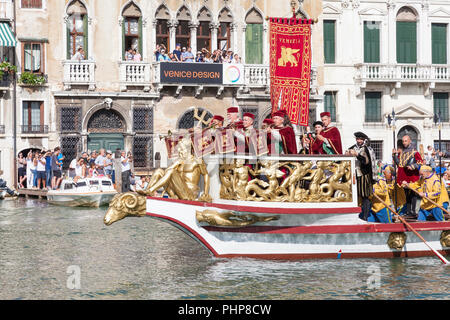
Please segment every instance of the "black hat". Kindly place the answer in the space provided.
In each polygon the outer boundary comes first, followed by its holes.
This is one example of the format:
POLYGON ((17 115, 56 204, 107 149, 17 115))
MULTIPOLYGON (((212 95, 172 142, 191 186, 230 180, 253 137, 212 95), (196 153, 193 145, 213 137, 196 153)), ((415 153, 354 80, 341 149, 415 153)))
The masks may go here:
POLYGON ((365 134, 362 132, 355 132, 354 134, 355 138, 365 139, 369 139, 369 137, 365 134))
POLYGON ((313 123, 313 127, 315 127, 317 125, 325 126, 324 125, 322 121, 316 121, 313 123))

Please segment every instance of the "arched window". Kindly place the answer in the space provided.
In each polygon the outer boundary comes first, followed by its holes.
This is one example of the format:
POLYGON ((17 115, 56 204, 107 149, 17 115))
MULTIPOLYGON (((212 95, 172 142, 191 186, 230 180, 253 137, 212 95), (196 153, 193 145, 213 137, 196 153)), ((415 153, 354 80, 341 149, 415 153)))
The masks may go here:
MULTIPOLYGON (((197 124, 199 120, 195 118, 195 108, 191 108, 182 115, 179 119, 177 125, 177 129, 190 129, 197 125, 197 124)), ((197 108, 197 116, 201 118, 203 115, 203 121, 207 121, 214 116, 208 111, 202 108, 197 108)), ((203 123, 202 124, 202 128, 206 128, 208 126, 203 123)))
POLYGON ((403 127, 402 127, 398 133, 397 137, 398 141, 398 145, 400 146, 402 145, 401 141, 402 141, 403 136, 407 135, 410 136, 412 142, 412 146, 415 148, 417 148, 418 144, 419 135, 417 131, 414 127, 407 125, 403 127))
POLYGON ((263 18, 259 12, 253 7, 247 14, 245 20, 246 25, 245 38, 245 55, 246 63, 251 64, 263 64, 263 18))
POLYGON ((142 29, 142 15, 140 10, 134 2, 130 2, 124 9, 122 13, 123 20, 122 27, 122 34, 123 56, 124 61, 126 57, 125 52, 130 49, 134 49, 142 55, 143 42, 142 29))
POLYGON ((396 19, 397 55, 397 63, 417 63, 417 16, 415 12, 409 7, 403 7, 398 11, 396 19))
POLYGON ((198 27, 197 28, 197 48, 199 52, 202 48, 206 48, 209 52, 211 49, 211 32, 210 27, 211 17, 211 13, 207 8, 203 7, 199 12, 197 19, 199 23, 198 27))
POLYGON ((166 47, 167 51, 170 51, 170 37, 169 32, 168 23, 170 19, 170 15, 168 9, 163 5, 161 5, 157 10, 155 15, 156 21, 156 44, 162 45, 166 47))
POLYGON ((84 6, 82 2, 78 0, 74 0, 68 7, 67 12, 67 47, 67 59, 70 59, 76 52, 80 48, 84 48, 84 58, 87 59, 88 57, 88 16, 86 7, 84 6))
POLYGON ((176 30, 176 43, 180 43, 181 47, 186 47, 186 48, 190 46, 190 34, 189 23, 191 19, 191 14, 189 10, 184 6, 182 7, 181 7, 177 14, 177 18, 178 24, 176 30))
POLYGON ((226 8, 223 8, 220 12, 218 17, 219 25, 217 37, 217 45, 218 49, 223 50, 227 50, 231 48, 231 23, 233 22, 233 18, 230 11, 226 8))

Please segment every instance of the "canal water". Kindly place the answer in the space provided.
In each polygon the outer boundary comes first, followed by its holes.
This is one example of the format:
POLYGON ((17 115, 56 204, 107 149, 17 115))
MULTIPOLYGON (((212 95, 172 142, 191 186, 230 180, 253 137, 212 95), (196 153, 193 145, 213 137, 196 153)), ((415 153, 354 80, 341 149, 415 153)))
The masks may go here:
POLYGON ((355 300, 396 299, 450 299, 450 269, 446 267, 435 257, 403 259, 361 259, 349 260, 341 259, 298 261, 272 261, 249 259, 218 259, 211 256, 207 249, 178 229, 166 223, 148 217, 124 219, 108 227, 101 222, 107 208, 94 209, 72 208, 53 206, 42 200, 21 198, 17 200, 0 200, 0 299, 71 299, 82 300, 149 299, 165 300, 182 299, 218 299, 297 300, 350 299, 355 300))

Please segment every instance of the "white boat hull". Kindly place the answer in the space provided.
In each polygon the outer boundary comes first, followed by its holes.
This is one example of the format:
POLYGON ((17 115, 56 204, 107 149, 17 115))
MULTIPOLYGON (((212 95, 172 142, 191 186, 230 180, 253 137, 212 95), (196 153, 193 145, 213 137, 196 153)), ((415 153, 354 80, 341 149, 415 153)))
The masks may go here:
POLYGON ((65 194, 61 192, 59 193, 53 193, 49 192, 47 195, 47 201, 52 204, 56 205, 76 207, 78 206, 83 207, 97 207, 101 206, 108 205, 111 200, 117 192, 104 192, 77 194, 65 194))
MULTIPOLYGON (((368 223, 358 218, 357 212, 360 208, 328 208, 318 207, 286 210, 282 208, 270 207, 252 207, 234 206, 225 202, 219 203, 208 203, 165 199, 148 197, 147 202, 147 215, 169 222, 186 232, 205 246, 217 257, 248 257, 272 259, 350 258, 367 257, 404 257, 425 256, 433 254, 425 244, 401 223, 390 224, 374 223, 368 223), (207 209, 222 212, 231 211, 237 214, 249 214, 264 216, 277 214, 280 219, 267 222, 258 222, 250 226, 242 227, 224 227, 216 226, 203 222, 199 223, 196 218, 196 211, 203 211, 207 209), (402 250, 392 249, 388 246, 387 241, 391 232, 405 232, 408 238, 402 250)), ((433 248, 444 253, 450 253, 450 248, 441 246, 440 235, 443 230, 450 230, 450 222, 420 222, 412 224, 433 248)))

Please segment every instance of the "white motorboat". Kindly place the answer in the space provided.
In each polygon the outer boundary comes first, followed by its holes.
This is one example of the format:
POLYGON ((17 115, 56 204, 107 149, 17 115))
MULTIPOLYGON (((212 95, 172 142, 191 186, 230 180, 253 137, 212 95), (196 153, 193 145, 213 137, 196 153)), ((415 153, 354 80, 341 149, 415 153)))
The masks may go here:
POLYGON ((49 190, 47 193, 47 201, 52 204, 67 206, 74 206, 97 207, 109 204, 110 200, 118 193, 114 188, 112 181, 106 177, 96 177, 90 178, 80 179, 76 181, 69 179, 61 181, 61 186, 59 190, 49 190))

